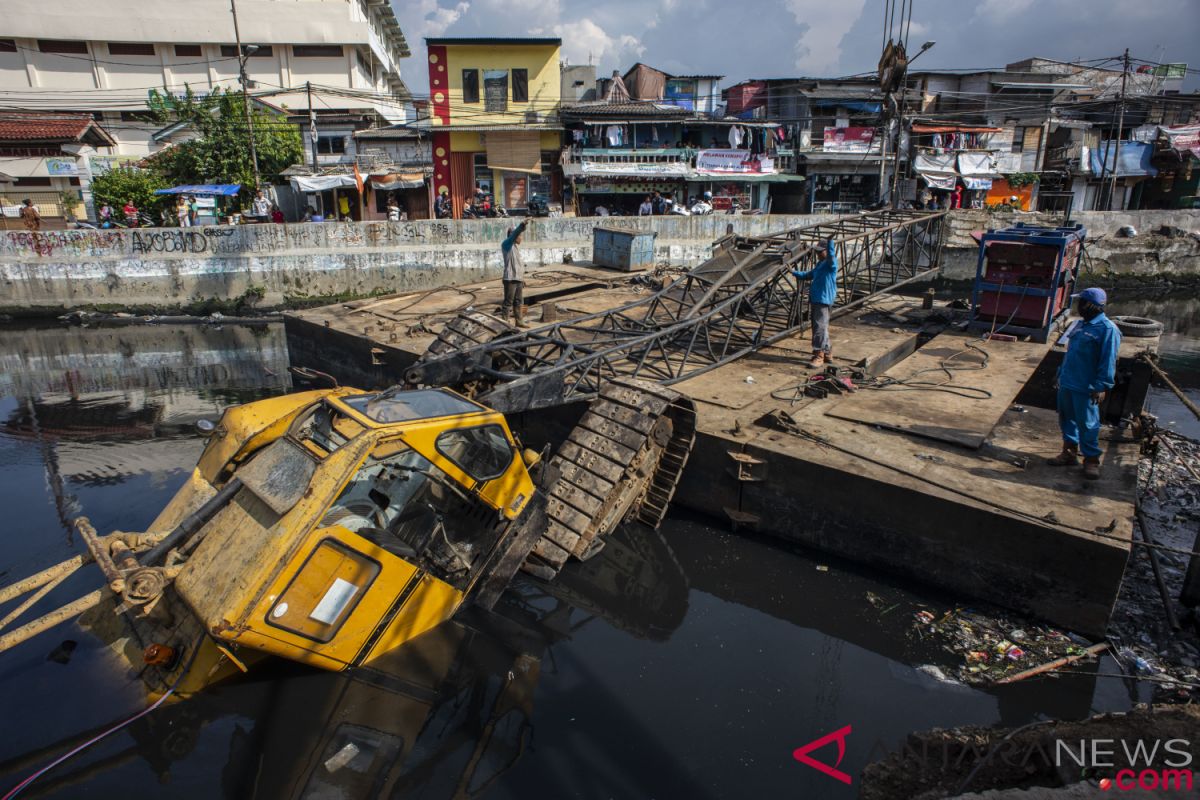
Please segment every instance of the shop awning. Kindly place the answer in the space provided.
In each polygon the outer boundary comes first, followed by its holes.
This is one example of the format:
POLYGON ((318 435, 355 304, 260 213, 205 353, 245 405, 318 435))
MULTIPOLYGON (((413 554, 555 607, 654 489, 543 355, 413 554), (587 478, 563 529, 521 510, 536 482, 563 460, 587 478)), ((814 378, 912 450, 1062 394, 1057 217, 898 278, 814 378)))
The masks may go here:
POLYGON ((207 184, 205 185, 183 185, 165 189, 156 190, 154 194, 163 195, 177 195, 181 194, 215 196, 232 196, 237 195, 241 188, 241 184, 207 184))
POLYGON ((1119 177, 1134 177, 1139 176, 1152 177, 1158 175, 1158 170, 1150 164, 1150 160, 1153 153, 1153 145, 1149 143, 1126 141, 1119 142, 1119 147, 1114 147, 1114 142, 1110 140, 1101 142, 1100 147, 1093 149, 1090 154, 1090 164, 1093 175, 1099 176, 1103 170, 1107 175, 1119 177), (1117 163, 1114 168, 1114 157, 1117 163))
POLYGON ((916 134, 951 133, 1000 133, 1003 129, 998 127, 952 124, 936 124, 914 123, 911 128, 912 133, 916 134))
POLYGON ((357 183, 353 174, 346 173, 344 174, 301 176, 292 176, 289 181, 296 190, 304 192, 318 192, 340 188, 357 187, 357 183))
POLYGON ((814 106, 819 108, 840 107, 845 108, 850 111, 869 114, 876 114, 880 113, 882 106, 880 102, 876 101, 848 100, 831 98, 817 98, 810 101, 814 106))
POLYGON ((760 174, 752 173, 708 173, 696 172, 695 180, 712 181, 723 183, 753 182, 758 183, 776 183, 797 182, 805 180, 805 176, 789 174, 775 173, 760 174))
POLYGON ((541 159, 540 136, 539 132, 492 132, 485 135, 487 164, 489 168, 533 174, 541 174, 541 159))
POLYGON ((390 173, 385 175, 372 176, 370 182, 371 188, 384 191, 392 191, 402 189, 413 189, 425 187, 425 176, 421 173, 390 173))

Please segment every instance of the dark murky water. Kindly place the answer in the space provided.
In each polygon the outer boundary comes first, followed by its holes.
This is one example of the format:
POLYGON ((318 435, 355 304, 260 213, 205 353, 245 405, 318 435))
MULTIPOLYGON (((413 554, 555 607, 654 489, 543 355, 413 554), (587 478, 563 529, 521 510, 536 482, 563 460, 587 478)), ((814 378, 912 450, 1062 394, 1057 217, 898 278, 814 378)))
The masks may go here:
MULTIPOLYGON (((1045 716, 1075 718, 1096 710, 1125 709, 1134 701, 1120 683, 1083 675, 982 691, 941 683, 914 667, 955 659, 907 636, 914 608, 937 596, 816 554, 723 533, 706 521, 676 516, 658 533, 627 529, 595 560, 570 568, 549 590, 520 582, 493 617, 468 617, 442 626, 401 651, 378 673, 331 674, 277 662, 192 699, 163 706, 47 774, 19 796, 211 798, 526 797, 854 797, 858 791, 793 760, 794 748, 850 725, 843 770, 853 776, 915 729, 966 724, 1019 724, 1045 716)), ((0 546, 0 584, 81 551, 66 522, 85 513, 101 531, 142 529, 182 482, 202 448, 192 424, 228 405, 288 390, 287 353, 281 327, 212 329, 190 327, 0 330, 0 506, 7 514, 0 546)), ((0 790, 4 791, 66 750, 145 707, 148 699, 104 644, 71 623, 0 657, 0 790), (48 659, 66 639, 78 643, 68 659, 48 659)), ((1164 363, 1195 394, 1200 386, 1200 330, 1196 301, 1117 300, 1116 308, 1168 321, 1164 363)), ((1153 410, 1182 431, 1196 430, 1177 400, 1156 391, 1153 410)), ((98 575, 84 570, 49 596, 46 607, 96 588, 98 575)), ((833 745, 816 755, 833 763, 833 745)))

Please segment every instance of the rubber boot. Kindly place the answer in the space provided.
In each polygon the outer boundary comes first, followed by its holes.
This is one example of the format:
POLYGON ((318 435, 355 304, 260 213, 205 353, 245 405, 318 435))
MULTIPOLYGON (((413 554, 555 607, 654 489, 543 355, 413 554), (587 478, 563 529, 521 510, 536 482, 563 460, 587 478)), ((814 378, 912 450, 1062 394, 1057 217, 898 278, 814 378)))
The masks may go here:
POLYGON ((1057 456, 1046 460, 1050 466, 1071 466, 1078 463, 1078 453, 1077 446, 1064 443, 1062 452, 1057 456))
POLYGON ((531 326, 524 321, 523 312, 522 308, 518 306, 514 311, 513 318, 514 316, 514 323, 517 328, 523 329, 527 329, 531 326))
POLYGON ((1083 474, 1086 479, 1091 480, 1097 480, 1100 476, 1100 461, 1099 457, 1085 457, 1083 460, 1083 474))
POLYGON ((823 352, 819 351, 814 353, 811 360, 810 359, 809 365, 811 368, 818 369, 824 366, 825 362, 825 357, 823 352))

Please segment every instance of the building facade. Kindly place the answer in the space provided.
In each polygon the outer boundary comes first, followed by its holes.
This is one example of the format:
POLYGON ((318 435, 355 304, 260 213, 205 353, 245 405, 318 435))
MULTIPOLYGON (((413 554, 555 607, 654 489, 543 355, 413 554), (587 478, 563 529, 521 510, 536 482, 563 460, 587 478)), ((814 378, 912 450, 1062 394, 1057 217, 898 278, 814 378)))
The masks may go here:
MULTIPOLYGON (((352 147, 355 126, 346 117, 403 123, 410 115, 411 96, 400 75, 400 61, 411 53, 387 0, 236 0, 237 33, 229 0, 191 0, 185 3, 150 4, 129 0, 94 3, 81 0, 6 0, 0 28, 0 105, 34 111, 90 113, 111 135, 116 145, 94 164, 84 159, 79 165, 85 188, 89 175, 122 163, 132 163, 169 145, 171 132, 146 118, 146 100, 149 89, 174 93, 240 89, 239 68, 243 60, 252 93, 300 117, 306 135, 310 104, 316 113, 318 133, 315 145, 321 156, 339 157, 352 147), (322 129, 321 118, 330 117, 328 129, 322 129)), ((47 165, 27 167, 29 174, 13 177, 48 177, 47 165)))
POLYGON ((557 160, 562 127, 558 118, 561 93, 560 38, 427 38, 430 97, 430 117, 412 126, 431 135, 435 194, 449 195, 455 217, 461 217, 464 204, 473 201, 476 188, 493 195, 499 204, 510 210, 523 211, 535 194, 554 199, 561 192, 557 160))

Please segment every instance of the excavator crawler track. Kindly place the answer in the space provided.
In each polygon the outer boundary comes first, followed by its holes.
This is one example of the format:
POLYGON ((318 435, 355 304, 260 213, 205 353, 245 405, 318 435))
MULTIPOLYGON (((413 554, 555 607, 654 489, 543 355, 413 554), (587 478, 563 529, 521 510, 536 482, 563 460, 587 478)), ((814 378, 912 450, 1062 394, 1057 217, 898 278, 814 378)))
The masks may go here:
POLYGON ((655 529, 662 522, 695 440, 695 409, 690 399, 661 385, 622 378, 607 383, 550 462, 560 475, 547 494, 547 529, 534 546, 522 569, 542 579, 552 579, 570 557, 586 560, 603 548, 604 538, 624 520, 637 520, 655 529))

